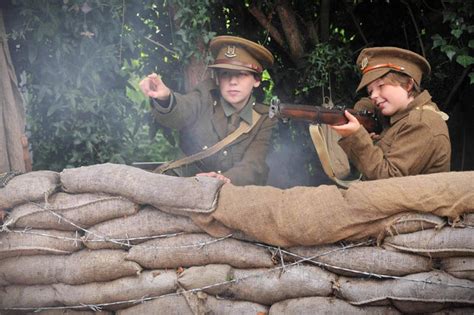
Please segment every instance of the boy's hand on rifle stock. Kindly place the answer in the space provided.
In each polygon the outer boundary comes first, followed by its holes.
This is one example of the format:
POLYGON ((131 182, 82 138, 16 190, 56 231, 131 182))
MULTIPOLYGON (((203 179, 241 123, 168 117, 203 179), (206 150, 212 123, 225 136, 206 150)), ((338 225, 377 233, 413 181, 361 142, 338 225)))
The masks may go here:
POLYGON ((355 133, 362 126, 359 122, 356 117, 351 114, 346 110, 344 111, 345 115, 348 120, 347 124, 337 126, 333 125, 329 126, 334 130, 342 137, 347 137, 355 133))

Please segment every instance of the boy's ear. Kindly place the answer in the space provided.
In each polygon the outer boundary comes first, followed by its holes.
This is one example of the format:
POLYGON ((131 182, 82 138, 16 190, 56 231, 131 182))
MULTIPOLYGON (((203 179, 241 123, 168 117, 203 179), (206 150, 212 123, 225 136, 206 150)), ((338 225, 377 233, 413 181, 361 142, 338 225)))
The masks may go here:
POLYGON ((407 86, 407 92, 409 92, 413 90, 414 86, 415 82, 414 84, 414 80, 415 79, 411 78, 410 79, 407 86))

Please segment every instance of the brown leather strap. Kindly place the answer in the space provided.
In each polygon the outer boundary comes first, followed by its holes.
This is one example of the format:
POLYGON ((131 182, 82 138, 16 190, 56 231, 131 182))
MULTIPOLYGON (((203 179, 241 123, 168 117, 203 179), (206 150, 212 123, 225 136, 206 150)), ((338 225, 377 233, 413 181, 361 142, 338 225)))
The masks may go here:
POLYGON ((172 161, 164 164, 156 168, 153 172, 161 174, 168 170, 180 167, 208 157, 218 152, 226 147, 232 143, 243 134, 250 132, 260 119, 261 115, 254 110, 253 109, 252 116, 252 126, 242 120, 238 128, 230 134, 223 139, 212 146, 204 150, 178 160, 172 161))
POLYGON ((365 67, 366 68, 362 69, 362 73, 364 74, 370 71, 381 68, 389 68, 393 69, 397 71, 404 71, 405 69, 404 67, 394 64, 390 63, 387 63, 383 64, 379 64, 371 66, 365 67))
POLYGON ((218 64, 228 64, 233 65, 240 66, 251 69, 260 73, 263 71, 262 67, 257 66, 259 65, 252 64, 248 64, 240 62, 235 60, 221 59, 216 59, 214 63, 215 65, 218 64))

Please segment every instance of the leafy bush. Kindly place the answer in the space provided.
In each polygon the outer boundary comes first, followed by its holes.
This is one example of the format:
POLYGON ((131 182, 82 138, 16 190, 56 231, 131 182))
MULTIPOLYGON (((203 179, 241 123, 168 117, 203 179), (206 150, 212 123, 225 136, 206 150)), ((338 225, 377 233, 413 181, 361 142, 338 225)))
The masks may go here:
POLYGON ((17 0, 13 2, 20 17, 12 28, 11 36, 16 48, 14 55, 18 71, 22 73, 22 89, 25 95, 28 123, 28 131, 32 148, 35 169, 47 169, 60 170, 64 168, 110 161, 124 163, 134 160, 164 159, 173 157, 175 153, 162 137, 157 139, 162 145, 154 149, 147 140, 146 123, 143 118, 146 108, 143 101, 137 103, 136 96, 137 79, 135 78, 135 97, 130 97, 133 87, 125 88, 136 69, 124 66, 124 55, 130 54, 134 46, 131 34, 123 23, 123 0, 106 1, 102 0, 86 1, 51 1, 43 0, 35 1, 17 0))

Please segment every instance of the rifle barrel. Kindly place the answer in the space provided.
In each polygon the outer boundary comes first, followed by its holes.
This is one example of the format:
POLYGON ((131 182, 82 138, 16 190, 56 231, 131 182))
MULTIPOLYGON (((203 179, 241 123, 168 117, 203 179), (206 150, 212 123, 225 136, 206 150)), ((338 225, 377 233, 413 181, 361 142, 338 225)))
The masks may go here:
MULTIPOLYGON (((342 125, 347 123, 348 119, 345 117, 344 110, 340 109, 330 109, 319 106, 305 105, 293 104, 273 103, 270 105, 269 114, 270 118, 280 118, 285 122, 291 119, 305 121, 311 123, 320 123, 332 125, 342 125)), ((366 111, 356 111, 352 109, 347 109, 350 113, 354 115, 363 126, 370 132, 380 132, 380 128, 377 123, 374 113, 366 111)))

